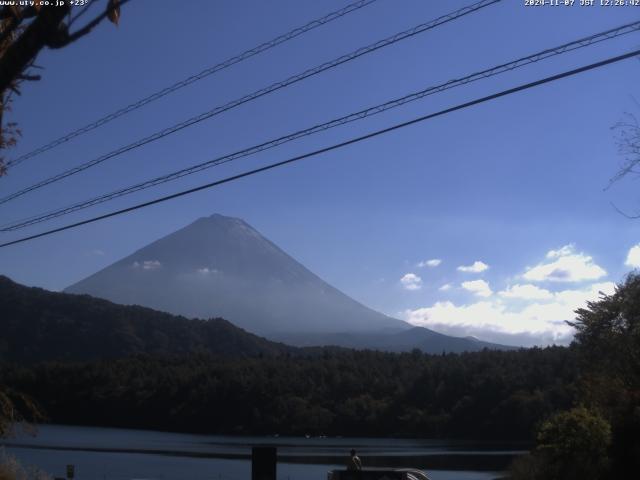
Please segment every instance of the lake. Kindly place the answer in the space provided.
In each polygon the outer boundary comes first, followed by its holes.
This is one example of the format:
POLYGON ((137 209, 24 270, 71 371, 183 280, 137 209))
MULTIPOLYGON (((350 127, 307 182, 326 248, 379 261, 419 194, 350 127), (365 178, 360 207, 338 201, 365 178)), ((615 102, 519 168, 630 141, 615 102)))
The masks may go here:
POLYGON ((194 480, 248 480, 251 476, 250 452, 252 446, 268 445, 278 447, 277 480, 326 480, 328 470, 344 467, 350 449, 355 447, 365 467, 413 467, 425 470, 432 480, 487 480, 499 477, 512 458, 527 451, 525 445, 436 440, 363 438, 245 437, 188 434, 122 429, 53 425, 40 425, 35 436, 22 433, 5 441, 5 450, 14 455, 25 465, 34 465, 57 477, 64 477, 66 464, 75 464, 76 480, 129 480, 133 479, 194 480))

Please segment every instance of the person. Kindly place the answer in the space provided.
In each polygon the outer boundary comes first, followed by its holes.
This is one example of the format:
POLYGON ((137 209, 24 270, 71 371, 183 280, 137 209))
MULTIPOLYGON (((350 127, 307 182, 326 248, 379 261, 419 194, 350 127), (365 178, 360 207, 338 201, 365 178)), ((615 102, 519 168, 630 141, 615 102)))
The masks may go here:
POLYGON ((355 449, 351 449, 350 453, 350 457, 348 461, 347 469, 350 470, 361 470, 362 468, 362 463, 360 459, 356 454, 356 453, 355 449))

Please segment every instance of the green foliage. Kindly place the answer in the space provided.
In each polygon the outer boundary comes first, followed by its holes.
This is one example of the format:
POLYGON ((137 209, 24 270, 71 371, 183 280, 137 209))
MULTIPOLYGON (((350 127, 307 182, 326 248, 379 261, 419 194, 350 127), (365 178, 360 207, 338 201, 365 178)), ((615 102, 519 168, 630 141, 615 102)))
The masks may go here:
POLYGON ((543 423, 537 435, 538 451, 546 452, 555 457, 568 457, 576 455, 583 457, 605 457, 611 440, 611 428, 606 420, 583 407, 578 407, 554 415, 543 423))
POLYGON ((577 373, 570 349, 556 347, 507 352, 487 351, 458 355, 395 354, 369 351, 324 351, 323 355, 235 358, 226 359, 204 355, 173 357, 138 356, 114 360, 78 364, 45 363, 31 366, 0 364, 0 378, 17 389, 38 399, 53 422, 214 433, 274 434, 309 434, 532 439, 536 424, 557 409, 569 408, 573 401, 572 382, 577 373))
POLYGON ((630 472, 638 472, 640 468, 640 274, 635 272, 630 274, 622 284, 617 287, 613 295, 602 297, 599 301, 589 303, 587 308, 578 310, 576 321, 571 323, 578 331, 575 342, 576 351, 579 355, 581 375, 579 386, 579 392, 585 404, 605 417, 612 426, 612 441, 611 456, 614 475, 623 478, 630 472))
POLYGON ((0 377, 3 383, 38 400, 53 422, 216 433, 252 433, 429 436, 531 439, 536 423, 557 409, 571 407, 577 368, 572 352, 564 348, 534 349, 508 352, 490 351, 459 355, 424 355, 418 350, 404 354, 325 348, 299 349, 272 342, 250 334, 221 319, 191 320, 140 307, 122 306, 88 296, 59 294, 22 286, 0 276, 0 329, 0 377))
POLYGON ((537 436, 536 454, 542 456, 546 461, 546 478, 555 479, 582 479, 586 480, 602 478, 608 468, 608 452, 611 442, 611 427, 605 419, 583 407, 579 407, 556 414, 542 424, 537 436))
POLYGON ((624 283, 616 287, 615 294, 608 296, 604 296, 598 301, 588 303, 588 308, 576 310, 576 321, 569 323, 577 329, 575 341, 591 373, 601 373, 621 379, 626 384, 640 386, 640 274, 632 273, 627 278, 624 283))
POLYGON ((542 424, 537 435, 537 447, 531 455, 514 462, 512 473, 513 480, 555 479, 635 478, 640 467, 640 275, 632 272, 622 284, 617 286, 613 295, 603 295, 600 300, 588 303, 587 307, 576 311, 576 320, 568 323, 576 328, 577 332, 573 346, 578 362, 580 375, 576 382, 579 402, 585 406, 557 413, 542 424))
POLYGON ((609 423, 596 413, 583 407, 578 407, 570 410, 560 412, 553 415, 541 424, 537 434, 537 446, 530 454, 516 459, 510 469, 511 480, 595 480, 608 477, 609 471, 609 451, 612 433, 609 423))

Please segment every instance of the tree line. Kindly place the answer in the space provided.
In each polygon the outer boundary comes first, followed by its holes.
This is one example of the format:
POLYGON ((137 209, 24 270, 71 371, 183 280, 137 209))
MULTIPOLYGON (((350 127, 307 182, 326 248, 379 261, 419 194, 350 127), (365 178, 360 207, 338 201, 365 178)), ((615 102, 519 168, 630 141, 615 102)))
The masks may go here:
POLYGON ((84 363, 41 363, 29 367, 12 364, 0 365, 0 375, 5 383, 37 400, 52 422, 211 433, 237 434, 348 435, 530 439, 536 423, 557 409, 570 407, 575 398, 573 385, 578 372, 572 349, 553 347, 509 352, 487 351, 458 355, 426 355, 417 350, 410 353, 396 354, 373 351, 325 351, 319 355, 290 355, 227 359, 202 354, 174 357, 141 355, 122 359, 84 363))
POLYGON ((434 355, 415 350, 405 354, 337 349, 258 351, 251 355, 228 357, 202 352, 182 355, 143 353, 120 358, 79 362, 0 363, 0 392, 12 392, 37 403, 37 412, 43 412, 51 422, 205 433, 429 437, 530 440, 533 452, 515 463, 511 472, 514 479, 572 479, 633 478, 640 465, 640 275, 633 273, 612 293, 576 311, 576 338, 571 346, 434 355))

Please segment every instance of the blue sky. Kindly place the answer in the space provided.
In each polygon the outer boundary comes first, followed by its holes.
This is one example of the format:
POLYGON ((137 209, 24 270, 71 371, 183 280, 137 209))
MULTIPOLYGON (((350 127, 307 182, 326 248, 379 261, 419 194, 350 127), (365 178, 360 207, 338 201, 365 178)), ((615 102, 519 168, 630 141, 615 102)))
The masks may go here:
MULTIPOLYGON (((634 59, 436 119, 294 165, 109 220, 0 250, 0 272, 22 283, 59 290, 200 217, 220 213, 243 218, 318 275, 360 301, 383 312, 447 333, 521 344, 567 343, 572 333, 561 322, 599 290, 609 291, 639 260, 628 253, 640 240, 640 223, 617 214, 611 203, 631 213, 640 210, 640 192, 631 178, 604 190, 622 161, 611 128, 627 112, 638 112, 640 62, 634 59), (478 261, 489 267, 462 271, 478 261), (438 258, 438 266, 417 265, 438 258)), ((523 1, 509 0, 366 56, 238 108, 76 176, 0 206, 2 223, 50 210, 227 153, 460 76, 640 18, 640 7, 525 7, 523 1)), ((123 9, 120 27, 104 24, 82 41, 63 50, 44 52, 37 63, 44 67, 42 81, 26 85, 11 114, 24 133, 14 155, 23 153, 165 86, 347 4, 343 1, 212 2, 199 0, 180 7, 175 1, 133 2, 123 9)), ((382 38, 471 3, 460 1, 379 0, 370 6, 197 83, 91 133, 15 167, 0 182, 0 191, 7 194, 175 123, 382 38)), ((640 35, 636 33, 432 97, 358 123, 343 127, 45 224, 0 237, 5 241, 202 183, 300 153, 638 47, 640 35)))

